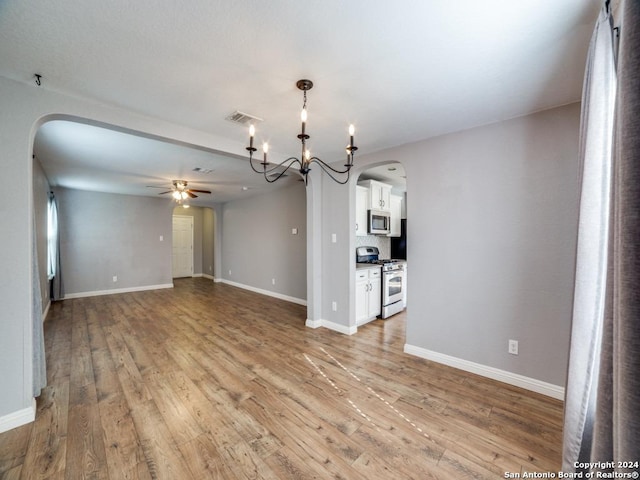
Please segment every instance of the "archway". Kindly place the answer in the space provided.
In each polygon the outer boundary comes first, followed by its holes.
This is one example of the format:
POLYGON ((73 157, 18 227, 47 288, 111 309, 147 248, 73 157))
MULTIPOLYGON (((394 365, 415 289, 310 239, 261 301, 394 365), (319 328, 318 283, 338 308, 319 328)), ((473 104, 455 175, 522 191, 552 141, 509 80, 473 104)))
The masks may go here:
POLYGON ((352 185, 354 191, 352 209, 355 213, 350 245, 355 260, 357 248, 361 253, 363 248, 378 253, 380 260, 400 260, 396 266, 403 271, 394 281, 401 285, 401 301, 397 295, 395 300, 401 302, 404 308, 399 308, 400 303, 395 303, 393 308, 386 307, 394 301, 388 299, 388 293, 391 289, 387 281, 391 274, 382 272, 381 280, 369 282, 369 297, 363 302, 361 285, 363 272, 355 269, 352 278, 353 287, 351 317, 356 328, 363 325, 374 318, 388 318, 398 312, 403 312, 408 300, 407 296, 408 256, 406 229, 407 223, 406 206, 407 198, 406 175, 403 165, 396 161, 387 161, 363 166, 359 171, 352 185), (370 228, 371 210, 380 210, 392 221, 388 234, 370 228), (362 306, 377 301, 372 295, 377 295, 381 304, 372 308, 362 306), (376 196, 372 194, 373 189, 383 191, 376 196), (376 205, 371 205, 374 197, 378 199, 376 205), (366 308, 365 314, 362 308, 366 308), (380 314, 376 313, 380 308, 380 314))

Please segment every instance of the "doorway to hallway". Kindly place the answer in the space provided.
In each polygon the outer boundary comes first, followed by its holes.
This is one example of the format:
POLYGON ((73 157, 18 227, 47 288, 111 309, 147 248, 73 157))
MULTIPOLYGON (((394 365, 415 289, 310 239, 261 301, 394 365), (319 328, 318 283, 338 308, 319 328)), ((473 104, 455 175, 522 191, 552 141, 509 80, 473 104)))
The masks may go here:
POLYGON ((172 230, 173 234, 172 251, 172 278, 190 277, 193 276, 193 217, 187 216, 173 215, 172 230))

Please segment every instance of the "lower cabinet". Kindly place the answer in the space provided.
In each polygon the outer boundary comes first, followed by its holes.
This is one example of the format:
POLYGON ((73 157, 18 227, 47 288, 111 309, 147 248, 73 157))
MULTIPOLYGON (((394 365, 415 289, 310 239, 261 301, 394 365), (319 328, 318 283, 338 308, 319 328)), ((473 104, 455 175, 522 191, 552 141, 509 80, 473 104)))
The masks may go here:
POLYGON ((358 326, 366 323, 374 319, 381 314, 381 267, 371 267, 373 268, 356 269, 356 284, 355 288, 356 302, 356 325, 358 326))

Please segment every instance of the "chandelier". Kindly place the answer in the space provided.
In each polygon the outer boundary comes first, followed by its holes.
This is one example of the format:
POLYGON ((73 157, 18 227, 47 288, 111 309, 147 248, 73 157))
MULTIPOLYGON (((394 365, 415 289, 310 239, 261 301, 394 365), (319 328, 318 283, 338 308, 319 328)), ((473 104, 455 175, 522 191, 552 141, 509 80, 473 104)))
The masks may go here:
POLYGON ((257 173, 262 173, 267 182, 272 183, 283 177, 288 170, 295 166, 303 178, 306 186, 308 174, 311 170, 311 164, 315 163, 337 183, 344 184, 348 183, 350 171, 353 165, 354 153, 357 149, 354 143, 354 125, 349 125, 349 143, 346 147, 347 159, 343 169, 335 169, 319 158, 311 155, 306 143, 310 136, 306 133, 307 111, 307 91, 313 87, 312 81, 303 78, 296 83, 298 89, 303 91, 303 103, 301 115, 301 133, 296 136, 301 142, 301 157, 290 157, 279 164, 268 168, 270 164, 268 160, 268 143, 263 143, 263 161, 255 160, 253 156, 257 150, 254 146, 255 126, 251 125, 249 129, 249 144, 246 148, 249 152, 250 167, 257 173), (254 166, 254 162, 258 163, 262 168, 254 166))

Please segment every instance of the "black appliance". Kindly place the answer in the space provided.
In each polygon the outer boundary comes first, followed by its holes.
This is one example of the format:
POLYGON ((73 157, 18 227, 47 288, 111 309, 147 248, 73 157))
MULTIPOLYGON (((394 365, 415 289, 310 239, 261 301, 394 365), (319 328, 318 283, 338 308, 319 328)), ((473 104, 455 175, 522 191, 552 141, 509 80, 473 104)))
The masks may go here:
POLYGON ((401 223, 401 235, 398 237, 391 237, 391 258, 407 260, 407 220, 402 218, 401 223))

